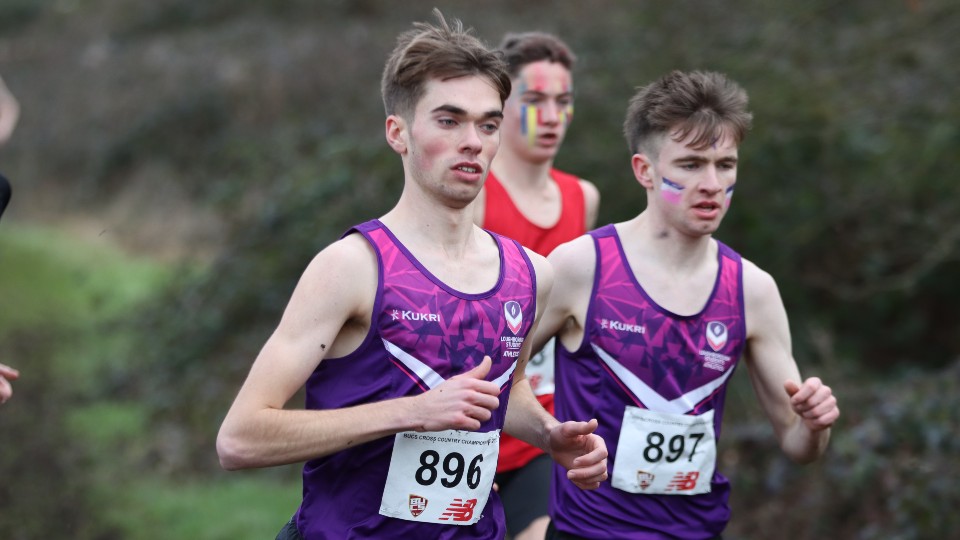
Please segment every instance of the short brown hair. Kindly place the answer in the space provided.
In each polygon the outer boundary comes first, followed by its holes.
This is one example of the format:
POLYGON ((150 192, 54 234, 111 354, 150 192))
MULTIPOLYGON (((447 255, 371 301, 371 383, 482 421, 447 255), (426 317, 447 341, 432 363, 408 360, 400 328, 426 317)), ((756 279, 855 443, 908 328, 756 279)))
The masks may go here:
POLYGON ((471 34, 471 29, 464 30, 462 22, 455 18, 449 25, 439 10, 434 8, 434 14, 438 20, 437 26, 421 22, 414 23, 414 28, 403 33, 397 38, 397 43, 384 68, 381 84, 381 89, 386 115, 395 114, 409 118, 415 109, 417 103, 423 96, 427 81, 434 79, 446 80, 471 75, 485 77, 499 93, 503 103, 509 95, 512 85, 500 52, 491 50, 471 34))
POLYGON ((525 65, 543 60, 559 63, 571 71, 576 58, 568 46, 561 40, 554 35, 541 32, 526 32, 522 33, 509 33, 504 36, 498 48, 503 53, 511 77, 516 77, 525 65))
POLYGON ((747 91, 721 73, 696 71, 690 73, 675 71, 650 84, 640 88, 630 101, 624 124, 624 133, 631 153, 656 153, 660 149, 654 146, 658 136, 671 133, 676 130, 675 140, 681 140, 695 133, 691 146, 703 150, 724 134, 731 136, 739 146, 751 126, 752 115, 747 109, 748 100, 747 91))

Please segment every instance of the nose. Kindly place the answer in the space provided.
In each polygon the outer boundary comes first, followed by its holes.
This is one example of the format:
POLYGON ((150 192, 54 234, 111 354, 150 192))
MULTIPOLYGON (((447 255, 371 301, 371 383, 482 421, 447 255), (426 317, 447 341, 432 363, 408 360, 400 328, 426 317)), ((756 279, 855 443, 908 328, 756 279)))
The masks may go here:
POLYGON ((700 190, 712 196, 717 194, 723 189, 716 166, 712 164, 704 168, 704 174, 698 186, 700 190))
POLYGON ((481 151, 483 143, 479 126, 474 124, 464 124, 463 136, 460 141, 460 151, 469 154, 477 154, 481 151))
POLYGON ((560 106, 554 100, 544 100, 546 101, 539 109, 540 118, 539 119, 540 123, 546 125, 555 125, 559 122, 560 114, 560 106))

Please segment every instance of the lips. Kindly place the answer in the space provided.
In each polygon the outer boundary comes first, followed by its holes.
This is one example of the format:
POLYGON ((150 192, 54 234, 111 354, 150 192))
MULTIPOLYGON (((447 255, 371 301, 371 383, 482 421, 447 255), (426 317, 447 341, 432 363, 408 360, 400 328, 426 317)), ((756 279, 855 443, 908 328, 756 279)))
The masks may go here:
POLYGON ((451 169, 457 177, 467 181, 477 181, 481 179, 485 170, 479 163, 473 162, 460 162, 451 167, 451 169))
POLYGON ((692 207, 696 216, 701 219, 711 220, 716 218, 720 215, 721 204, 711 201, 705 201, 697 204, 692 207))

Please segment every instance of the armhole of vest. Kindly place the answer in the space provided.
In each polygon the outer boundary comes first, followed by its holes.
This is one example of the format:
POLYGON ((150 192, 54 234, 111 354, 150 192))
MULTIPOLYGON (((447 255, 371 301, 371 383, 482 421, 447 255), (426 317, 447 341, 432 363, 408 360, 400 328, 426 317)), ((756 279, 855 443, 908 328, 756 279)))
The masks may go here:
POLYGON ((382 306, 384 290, 384 268, 382 255, 374 240, 370 237, 369 232, 380 227, 368 225, 373 222, 368 222, 348 229, 341 237, 341 239, 353 233, 360 234, 373 250, 376 256, 377 262, 377 289, 370 317, 370 326, 367 334, 356 349, 345 355, 334 359, 340 360, 343 359, 350 359, 356 355, 361 354, 369 347, 375 336, 379 335, 379 314, 382 306))
MULTIPOLYGON (((534 318, 536 319, 538 306, 538 284, 535 269, 526 251, 518 241, 511 239, 509 240, 511 241, 522 257, 527 267, 531 282, 532 290, 532 298, 534 318)), ((503 261, 502 265, 504 269, 507 267, 506 261, 503 261)), ((501 275, 501 280, 506 277, 501 275)), ((504 252, 503 257, 507 256, 504 252)), ((500 238, 506 238, 501 236, 500 238)))
POLYGON ((738 309, 741 322, 742 321, 740 333, 742 347, 738 357, 744 353, 746 347, 747 331, 747 322, 745 306, 745 300, 743 276, 743 264, 742 257, 734 250, 725 244, 717 240, 719 248, 724 259, 729 261, 736 266, 736 294, 738 302, 738 309))
MULTIPOLYGON (((574 354, 580 354, 586 351, 590 346, 590 334, 593 327, 594 299, 597 293, 602 269, 601 266, 601 257, 600 240, 602 236, 610 236, 609 232, 601 236, 600 232, 607 231, 605 228, 588 233, 593 242, 595 253, 594 275, 589 296, 587 310, 585 314, 582 339, 578 347, 575 349, 574 354)), ((563 343, 558 343, 561 347, 563 343)))
POLYGON ((728 251, 735 256, 730 257, 731 261, 737 266, 737 292, 739 304, 739 309, 741 320, 743 321, 741 333, 742 341, 743 345, 740 356, 746 351, 747 329, 747 322, 745 304, 744 281, 744 271, 742 257, 731 250, 728 251))

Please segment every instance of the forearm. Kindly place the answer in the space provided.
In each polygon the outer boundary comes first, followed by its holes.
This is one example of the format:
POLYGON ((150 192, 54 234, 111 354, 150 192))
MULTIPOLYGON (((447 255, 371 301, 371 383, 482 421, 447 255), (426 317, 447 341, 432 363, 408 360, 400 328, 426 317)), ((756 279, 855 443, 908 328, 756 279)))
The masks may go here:
POLYGON ((808 428, 798 416, 792 425, 784 433, 780 440, 780 446, 785 455, 793 461, 802 464, 813 462, 824 454, 828 445, 831 432, 830 428, 813 431, 808 428))
POLYGON ((399 398, 336 410, 290 410, 265 408, 246 414, 232 411, 224 421, 217 439, 217 449, 221 464, 227 470, 266 467, 301 462, 325 456, 380 438, 416 428, 412 419, 413 398, 399 398))
POLYGON ((546 411, 535 397, 527 379, 525 378, 518 382, 515 382, 511 390, 504 429, 508 434, 550 453, 549 436, 550 430, 560 423, 546 411))

